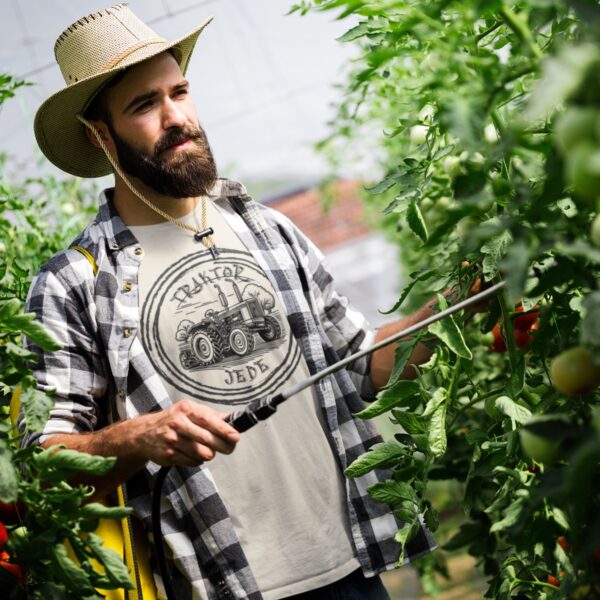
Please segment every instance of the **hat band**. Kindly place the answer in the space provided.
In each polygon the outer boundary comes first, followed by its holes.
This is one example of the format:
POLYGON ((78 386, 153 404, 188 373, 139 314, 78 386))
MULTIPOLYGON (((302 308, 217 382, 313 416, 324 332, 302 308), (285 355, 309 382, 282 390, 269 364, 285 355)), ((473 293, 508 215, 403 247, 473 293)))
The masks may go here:
POLYGON ((112 69, 118 65, 121 62, 127 58, 133 53, 140 49, 153 44, 168 44, 167 40, 160 38, 155 38, 153 39, 141 41, 131 46, 124 51, 114 57, 102 67, 101 71, 107 71, 112 69))

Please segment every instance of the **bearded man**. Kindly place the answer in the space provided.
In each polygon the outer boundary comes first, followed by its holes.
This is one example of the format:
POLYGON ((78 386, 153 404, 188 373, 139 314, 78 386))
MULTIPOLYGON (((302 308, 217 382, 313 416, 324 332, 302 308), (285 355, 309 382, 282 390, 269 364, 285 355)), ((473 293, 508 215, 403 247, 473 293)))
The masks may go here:
MULTIPOLYGON (((357 457, 380 439, 372 424, 353 418, 386 382, 394 361, 394 347, 384 348, 325 379, 281 408, 277 416, 240 436, 225 416, 254 400, 273 395, 333 363, 431 314, 430 306, 375 333, 335 290, 319 251, 287 218, 252 201, 241 184, 218 178, 215 162, 197 115, 185 74, 195 42, 208 21, 174 43, 161 39, 121 3, 78 20, 59 36, 54 50, 67 85, 41 105, 34 124, 39 145, 49 159, 66 172, 87 178, 114 173, 115 187, 100 193, 98 216, 71 245, 42 268, 32 284, 27 306, 64 346, 59 352, 46 353, 31 344, 38 357, 35 373, 41 390, 54 390, 55 404, 46 426, 26 440, 47 447, 57 445, 118 459, 111 472, 92 481, 97 499, 112 493, 123 481, 135 516, 150 528, 150 491, 160 465, 172 465, 160 508, 176 598, 346 598, 375 600, 388 597, 377 574, 396 565, 399 549, 393 538, 401 524, 385 506, 372 500, 365 489, 386 476, 384 472, 347 480, 342 472, 357 457)), ((434 542, 424 527, 406 549, 406 563, 432 549, 434 542)), ((411 360, 417 364, 431 356, 426 347, 418 346, 411 360)))

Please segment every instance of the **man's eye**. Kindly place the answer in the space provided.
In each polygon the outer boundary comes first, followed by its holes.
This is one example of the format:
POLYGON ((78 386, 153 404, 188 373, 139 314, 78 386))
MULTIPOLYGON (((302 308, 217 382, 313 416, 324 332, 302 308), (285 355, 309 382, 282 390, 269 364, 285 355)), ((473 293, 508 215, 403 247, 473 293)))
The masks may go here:
POLYGON ((152 101, 145 101, 136 108, 135 110, 136 114, 138 112, 142 112, 152 106, 152 101))

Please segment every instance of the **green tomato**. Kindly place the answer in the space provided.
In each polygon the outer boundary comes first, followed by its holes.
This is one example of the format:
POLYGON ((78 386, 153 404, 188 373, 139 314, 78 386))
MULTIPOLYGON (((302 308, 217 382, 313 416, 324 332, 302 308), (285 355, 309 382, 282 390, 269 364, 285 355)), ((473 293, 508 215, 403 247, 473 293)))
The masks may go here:
POLYGON ((534 433, 527 429, 521 428, 519 433, 522 450, 528 457, 537 462, 545 464, 550 466, 557 462, 561 455, 560 448, 555 444, 546 438, 534 433))
POLYGON ((488 332, 483 334, 482 333, 480 337, 479 338, 480 343, 485 346, 489 346, 494 343, 495 339, 495 334, 491 331, 488 332))
POLYGON ((434 206, 434 201, 427 197, 424 198, 422 198, 419 202, 419 206, 422 211, 427 211, 434 206))
POLYGON ((460 157, 454 156, 446 156, 442 162, 442 166, 445 172, 452 178, 456 177, 462 173, 462 162, 460 157))
POLYGON ((595 246, 600 247, 600 215, 597 215, 592 223, 590 230, 590 240, 595 246))
POLYGON ((592 353, 586 348, 582 346, 578 346, 564 351, 553 359, 550 368, 550 373, 553 385, 559 392, 565 395, 571 396, 589 393, 595 389, 600 381, 600 368, 594 363, 592 353))
POLYGON ((571 150, 569 154, 566 158, 565 176, 567 181, 572 187, 577 196, 588 201, 595 202, 600 195, 600 148, 590 142, 583 141, 571 150))
POLYGON ((410 138, 411 144, 417 146, 425 143, 429 129, 426 125, 416 125, 410 128, 410 138))
POLYGON ((497 143, 498 139, 498 133, 494 123, 490 123, 484 127, 484 138, 488 144, 493 144, 497 143))
POLYGON ((17 538, 22 539, 26 538, 29 532, 28 531, 27 527, 23 526, 20 526, 11 531, 10 536, 11 534, 11 538, 17 538))
POLYGON ((568 108, 563 114, 559 116, 555 124, 554 135, 557 144, 563 155, 566 155, 584 140, 593 141, 594 134, 599 114, 596 109, 589 107, 578 107, 574 106, 568 108))

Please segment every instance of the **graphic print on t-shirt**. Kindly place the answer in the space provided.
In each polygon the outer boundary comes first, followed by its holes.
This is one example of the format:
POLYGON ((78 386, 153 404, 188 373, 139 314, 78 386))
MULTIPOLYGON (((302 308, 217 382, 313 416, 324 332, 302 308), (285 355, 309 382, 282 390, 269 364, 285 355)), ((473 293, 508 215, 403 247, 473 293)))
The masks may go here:
POLYGON ((248 252, 221 248, 218 258, 214 259, 209 252, 198 252, 184 256, 160 274, 148 293, 142 309, 142 340, 157 371, 167 382, 185 394, 203 401, 219 403, 242 404, 259 397, 265 397, 281 384, 297 366, 300 357, 298 346, 292 342, 287 324, 267 278, 248 252))

